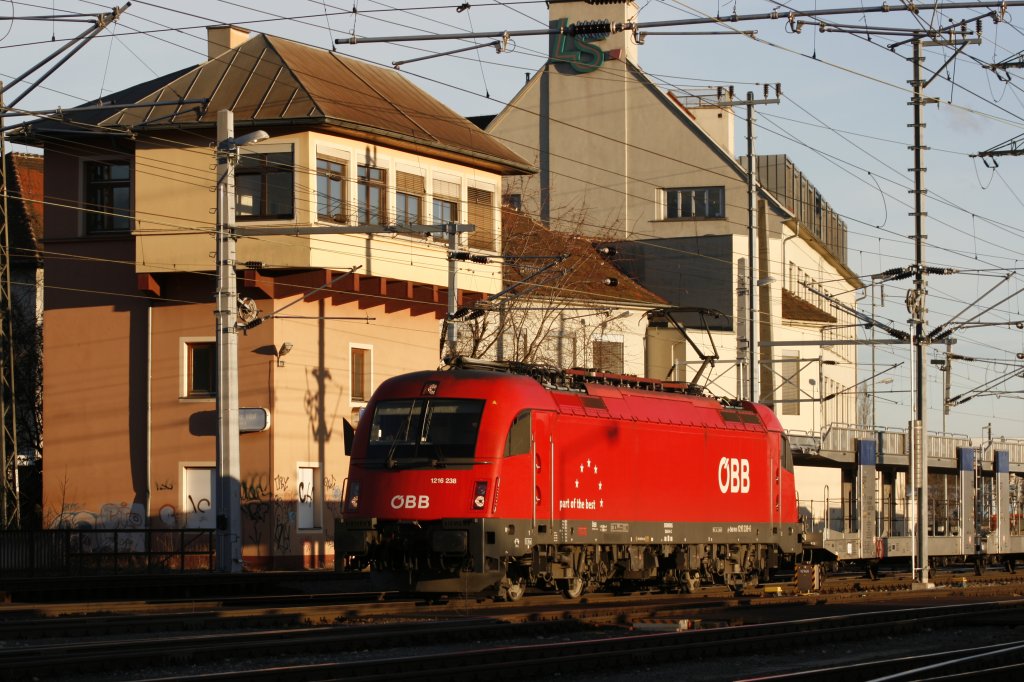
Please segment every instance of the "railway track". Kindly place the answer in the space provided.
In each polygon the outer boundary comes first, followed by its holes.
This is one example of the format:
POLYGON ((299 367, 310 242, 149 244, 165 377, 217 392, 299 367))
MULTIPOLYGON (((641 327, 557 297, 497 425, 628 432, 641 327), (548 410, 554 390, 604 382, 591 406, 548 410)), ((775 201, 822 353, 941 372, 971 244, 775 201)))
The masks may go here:
MULTIPOLYGON (((247 666, 242 669, 203 674, 189 673, 135 678, 147 682, 166 682, 188 678, 205 682, 243 680, 288 680, 366 682, 373 680, 453 680, 547 678, 557 675, 572 679, 588 679, 591 675, 613 671, 648 671, 655 666, 682 662, 693 676, 700 662, 738 652, 780 652, 799 646, 820 645, 948 627, 961 627, 982 619, 1021 610, 1022 601, 907 609, 821 618, 811 618, 731 628, 655 634, 628 634, 536 643, 481 646, 478 640, 471 646, 445 646, 440 650, 396 656, 385 652, 370 652, 358 660, 326 661, 247 666)), ((858 669, 847 665, 841 669, 792 673, 772 679, 864 680, 878 678, 879 666, 858 669)), ((904 664, 887 659, 883 668, 890 676, 897 672, 908 673, 891 679, 923 679, 911 673, 937 661, 917 658, 904 664)), ((1017 664, 1024 647, 1005 646, 991 650, 985 666, 1017 664)), ((945 660, 960 660, 965 666, 973 655, 950 651, 945 660)))
POLYGON ((952 676, 961 679, 986 679, 1006 677, 1014 678, 1024 670, 1024 640, 1015 642, 985 645, 867 662, 823 667, 774 675, 742 678, 735 682, 815 682, 819 681, 838 682, 865 680, 876 682, 924 682, 930 680, 949 680, 952 676))
MULTIPOLYGON (((891 601, 871 605, 873 612, 807 619, 807 603, 830 604, 850 611, 849 600, 817 596, 785 598, 717 599, 715 594, 695 597, 648 595, 632 598, 596 595, 575 605, 547 596, 510 604, 454 602, 434 606, 400 601, 361 605, 292 607, 284 626, 265 623, 268 614, 210 613, 184 633, 182 614, 161 614, 132 623, 128 616, 113 617, 121 631, 135 633, 131 638, 100 634, 100 616, 90 631, 88 617, 69 626, 90 634, 64 635, 78 640, 44 642, 10 640, 0 654, 0 679, 65 678, 69 671, 103 680, 110 671, 169 669, 191 666, 180 678, 191 678, 221 661, 256 660, 273 654, 273 664, 237 672, 224 672, 214 679, 335 679, 370 679, 388 664, 388 680, 400 674, 412 679, 421 673, 440 678, 467 679, 445 667, 444 659, 471 663, 467 671, 490 665, 484 656, 478 663, 476 651, 483 647, 508 666, 509 657, 537 657, 567 666, 577 657, 606 661, 603 667, 629 666, 633 659, 659 663, 676 658, 712 656, 727 650, 777 649, 799 643, 869 636, 1000 618, 1008 625, 1020 624, 1024 602, 1010 601, 945 606, 938 610, 892 609, 891 601), (705 629, 682 633, 642 635, 626 630, 631 623, 644 619, 703 621, 705 629), (343 653, 367 659, 304 665, 310 657, 327 658, 343 653), (494 647, 483 644, 501 641, 535 641, 539 637, 559 637, 532 648, 522 644, 494 647), (411 653, 430 643, 443 651, 437 653, 411 653), (289 670, 278 678, 272 670, 289 670)), ((42 619, 37 632, 60 623, 59 619, 42 619)), ((945 590, 947 597, 967 597, 966 591, 945 590)))
MULTIPOLYGON (((782 582, 739 597, 722 588, 705 588, 696 595, 669 595, 653 593, 634 595, 588 594, 577 604, 552 595, 533 594, 523 602, 510 604, 494 603, 484 598, 458 597, 437 604, 404 597, 394 593, 364 592, 246 596, 215 599, 69 603, 65 604, 0 605, 0 641, 10 642, 26 640, 110 636, 142 632, 224 631, 233 629, 282 628, 365 622, 386 619, 446 619, 470 614, 512 621, 570 617, 596 624, 615 624, 639 617, 670 617, 678 612, 688 617, 698 610, 744 606, 753 608, 862 599, 866 595, 911 592, 912 582, 907 575, 893 575, 870 581, 860 576, 830 577, 820 592, 799 595, 793 586, 782 582)), ((997 593, 1024 584, 1024 573, 964 577, 945 574, 935 579, 940 587, 963 587, 965 593, 997 593)))

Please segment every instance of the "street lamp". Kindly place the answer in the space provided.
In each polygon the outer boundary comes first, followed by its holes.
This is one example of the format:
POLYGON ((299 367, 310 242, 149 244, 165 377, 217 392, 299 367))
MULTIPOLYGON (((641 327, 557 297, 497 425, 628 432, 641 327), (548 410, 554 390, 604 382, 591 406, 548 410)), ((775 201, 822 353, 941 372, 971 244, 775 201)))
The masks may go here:
POLYGON ((234 170, 238 160, 240 147, 267 139, 269 135, 262 129, 234 138, 233 112, 229 110, 219 110, 217 116, 217 144, 216 148, 217 174, 216 214, 217 218, 216 277, 217 284, 215 318, 218 373, 216 400, 217 423, 216 504, 216 547, 217 567, 220 572, 234 573, 242 570, 241 546, 239 424, 237 329, 238 306, 235 264, 236 258, 235 212, 234 199, 235 193, 234 170))

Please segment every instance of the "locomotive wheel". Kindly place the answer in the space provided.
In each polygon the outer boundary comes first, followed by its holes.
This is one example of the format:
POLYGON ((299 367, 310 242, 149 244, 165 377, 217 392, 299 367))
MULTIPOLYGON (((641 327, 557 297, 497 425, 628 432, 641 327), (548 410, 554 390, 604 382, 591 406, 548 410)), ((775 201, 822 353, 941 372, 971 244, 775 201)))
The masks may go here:
POLYGON ((567 579, 561 579, 556 581, 558 587, 565 598, 570 599, 577 599, 584 593, 584 583, 582 579, 578 577, 567 579))

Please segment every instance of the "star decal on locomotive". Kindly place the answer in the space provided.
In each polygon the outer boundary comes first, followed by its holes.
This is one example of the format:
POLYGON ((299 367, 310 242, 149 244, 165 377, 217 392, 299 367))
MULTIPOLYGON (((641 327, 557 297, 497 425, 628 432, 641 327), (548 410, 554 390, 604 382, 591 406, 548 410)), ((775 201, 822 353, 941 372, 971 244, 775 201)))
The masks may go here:
POLYGON ((573 484, 574 489, 581 492, 583 496, 564 499, 559 500, 559 509, 586 509, 591 510, 604 508, 605 504, 602 493, 604 488, 602 479, 598 477, 599 469, 598 464, 590 457, 579 464, 579 476, 574 477, 573 484), (592 498, 587 495, 588 491, 595 496, 592 498))

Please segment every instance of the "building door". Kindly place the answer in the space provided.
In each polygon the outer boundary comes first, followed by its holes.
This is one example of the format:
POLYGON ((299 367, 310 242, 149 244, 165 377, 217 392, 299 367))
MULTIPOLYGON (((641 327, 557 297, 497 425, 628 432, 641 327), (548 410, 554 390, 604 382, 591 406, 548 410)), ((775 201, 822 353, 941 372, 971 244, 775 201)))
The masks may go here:
POLYGON ((554 512, 553 486, 554 466, 554 448, 552 427, 556 413, 535 411, 532 414, 532 442, 531 447, 533 459, 534 505, 533 526, 545 525, 548 531, 553 530, 554 512))

